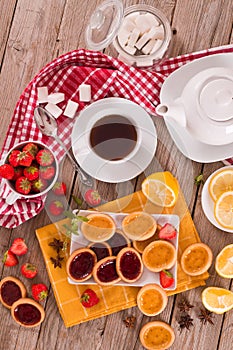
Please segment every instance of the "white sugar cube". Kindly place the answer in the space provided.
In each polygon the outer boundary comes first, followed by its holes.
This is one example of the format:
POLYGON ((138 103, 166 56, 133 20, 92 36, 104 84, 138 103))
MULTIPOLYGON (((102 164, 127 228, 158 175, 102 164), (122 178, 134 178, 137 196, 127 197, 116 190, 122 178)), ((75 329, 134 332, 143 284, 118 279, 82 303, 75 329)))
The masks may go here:
POLYGON ((83 102, 89 102, 91 99, 91 86, 88 84, 81 84, 79 88, 79 100, 83 102))
POLYGON ((140 14, 140 12, 136 11, 138 12, 134 12, 130 14, 129 14, 124 18, 133 22, 135 22, 135 20, 140 14))
POLYGON ((153 48, 151 49, 151 53, 153 53, 158 50, 161 46, 163 41, 159 39, 157 40, 155 40, 153 48))
POLYGON ((150 33, 145 33, 145 35, 144 33, 138 41, 137 41, 135 45, 137 49, 138 47, 139 51, 148 41, 150 39, 149 34, 150 33))
POLYGON ((152 14, 151 13, 147 13, 144 15, 146 20, 150 25, 150 27, 155 26, 159 26, 159 22, 156 17, 152 14))
POLYGON ((126 30, 123 28, 122 27, 119 31, 118 35, 118 39, 119 43, 122 47, 126 45, 127 44, 130 33, 130 32, 126 30))
POLYGON ((127 58, 129 57, 125 57, 123 53, 120 55, 118 55, 118 59, 123 62, 129 65, 132 65, 136 62, 132 59, 127 58))
POLYGON ((153 64, 153 60, 152 60, 148 58, 147 60, 142 60, 144 61, 138 62, 136 63, 138 67, 151 67, 153 64))
POLYGON ((140 33, 140 30, 138 28, 134 28, 134 29, 131 33, 129 37, 128 44, 129 46, 133 47, 137 41, 139 37, 140 33))
POLYGON ((136 26, 140 31, 141 34, 143 34, 151 29, 151 25, 150 22, 147 21, 147 19, 144 14, 142 14, 138 16, 137 17, 135 20, 136 26))
POLYGON ((132 30, 136 27, 134 21, 133 21, 127 17, 123 20, 123 21, 122 25, 120 29, 121 31, 121 28, 126 31, 129 32, 134 31, 132 30))
POLYGON ((45 86, 41 87, 38 87, 37 89, 38 99, 38 103, 44 103, 48 102, 48 88, 45 86))
POLYGON ((64 101, 65 97, 64 93, 57 92, 55 93, 49 94, 48 97, 48 102, 50 103, 57 104, 63 101, 64 101))
POLYGON ((124 46, 124 50, 128 53, 132 55, 134 55, 137 49, 134 47, 129 45, 125 45, 127 46, 124 46))
POLYGON ((155 31, 154 29, 154 34, 153 38, 156 39, 158 39, 163 40, 164 38, 164 29, 162 25, 161 25, 157 27, 154 27, 155 31))
POLYGON ((71 118, 73 118, 79 106, 79 104, 74 101, 70 100, 68 100, 68 102, 66 106, 65 110, 63 114, 68 117, 71 118))
POLYGON ((45 107, 46 110, 50 113, 56 118, 58 118, 62 113, 62 109, 60 108, 56 105, 52 103, 48 103, 45 107))
POLYGON ((142 48, 142 52, 146 55, 148 55, 150 53, 154 46, 156 41, 158 40, 150 39, 152 40, 149 40, 147 44, 142 48))

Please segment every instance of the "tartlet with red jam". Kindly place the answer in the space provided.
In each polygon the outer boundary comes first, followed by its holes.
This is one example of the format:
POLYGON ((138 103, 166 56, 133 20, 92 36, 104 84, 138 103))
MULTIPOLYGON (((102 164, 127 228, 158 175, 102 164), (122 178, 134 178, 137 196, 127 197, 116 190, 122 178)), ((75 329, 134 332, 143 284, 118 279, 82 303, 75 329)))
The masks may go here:
POLYGON ((116 230, 113 236, 108 240, 108 244, 109 244, 112 250, 112 254, 113 256, 117 256, 118 254, 123 248, 132 246, 131 245, 131 243, 129 239, 125 236, 121 230, 116 230))
POLYGON ((131 283, 137 281, 141 276, 143 272, 143 265, 141 257, 139 253, 133 248, 126 247, 121 250, 118 254, 116 260, 116 267, 118 275, 119 275, 124 282, 131 283))
POLYGON ((118 274, 116 268, 116 258, 115 256, 111 256, 103 259, 96 263, 94 267, 93 273, 93 277, 96 283, 100 285, 111 285, 116 283, 120 281, 121 279, 118 274))
POLYGON ((87 280, 92 277, 93 270, 97 260, 96 254, 91 249, 87 248, 82 248, 75 250, 70 256, 67 261, 66 266, 66 270, 69 277, 76 282, 82 282, 87 280))
POLYGON ((21 298, 25 298, 27 293, 24 284, 18 279, 14 277, 10 276, 3 278, 0 283, 0 300, 1 302, 6 308, 11 309, 12 306, 14 302, 15 302, 21 298))
POLYGON ((45 316, 45 312, 42 306, 38 303, 32 299, 28 298, 22 298, 13 303, 13 304, 11 308, 11 314, 13 318, 16 322, 22 326, 30 328, 33 327, 38 326, 44 320, 45 316))
POLYGON ((88 246, 89 249, 93 250, 96 255, 98 261, 104 258, 112 255, 112 250, 108 243, 106 242, 91 242, 88 246))

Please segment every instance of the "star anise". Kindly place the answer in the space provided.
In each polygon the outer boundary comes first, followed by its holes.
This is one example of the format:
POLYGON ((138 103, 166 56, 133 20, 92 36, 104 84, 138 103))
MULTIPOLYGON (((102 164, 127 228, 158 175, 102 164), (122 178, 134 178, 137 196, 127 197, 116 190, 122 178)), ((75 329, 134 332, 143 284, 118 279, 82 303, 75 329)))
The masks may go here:
POLYGON ((181 313, 182 312, 188 312, 191 308, 195 307, 194 306, 190 304, 187 300, 188 299, 183 298, 181 301, 181 302, 178 303, 178 307, 181 313))
POLYGON ((59 250, 63 250, 64 246, 64 245, 63 241, 62 241, 58 239, 54 238, 53 241, 48 244, 50 246, 58 253, 61 251, 59 250))
POLYGON ((208 322, 213 325, 214 325, 214 323, 212 319, 214 317, 212 312, 204 308, 200 308, 200 315, 199 313, 198 317, 203 324, 206 324, 208 322))
POLYGON ((179 320, 178 321, 180 327, 180 331, 181 333, 184 328, 187 328, 185 329, 190 330, 190 327, 193 326, 193 320, 190 316, 189 314, 185 313, 182 315, 181 315, 179 320))
POLYGON ((61 262, 64 260, 64 257, 61 257, 58 253, 56 257, 57 258, 50 257, 50 259, 52 263, 54 266, 54 268, 58 267, 61 268, 62 266, 61 262))
POLYGON ((125 323, 125 324, 127 328, 134 328, 135 324, 136 318, 135 316, 127 316, 129 317, 125 317, 127 318, 122 321, 125 323))

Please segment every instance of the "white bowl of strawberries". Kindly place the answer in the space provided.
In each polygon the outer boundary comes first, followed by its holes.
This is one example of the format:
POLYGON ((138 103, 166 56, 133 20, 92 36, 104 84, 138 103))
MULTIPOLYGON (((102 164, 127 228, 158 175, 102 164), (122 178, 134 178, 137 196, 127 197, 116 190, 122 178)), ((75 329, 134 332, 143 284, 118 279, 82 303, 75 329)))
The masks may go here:
POLYGON ((58 162, 54 154, 47 146, 40 142, 34 141, 25 141, 16 145, 8 152, 4 161, 4 164, 0 165, 0 177, 4 178, 6 182, 12 191, 6 199, 6 204, 13 204, 19 197, 28 198, 34 198, 46 194, 54 185, 58 176, 58 162))

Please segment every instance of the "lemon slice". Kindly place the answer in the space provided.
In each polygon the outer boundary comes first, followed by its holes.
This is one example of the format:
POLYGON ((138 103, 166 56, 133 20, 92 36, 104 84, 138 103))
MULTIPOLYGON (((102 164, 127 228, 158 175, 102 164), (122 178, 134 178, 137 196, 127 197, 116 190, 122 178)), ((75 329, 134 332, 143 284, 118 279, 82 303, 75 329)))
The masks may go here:
POLYGON ((142 191, 145 196, 153 203, 160 206, 165 207, 173 207, 176 202, 178 196, 179 190, 178 182, 177 181, 170 172, 158 172, 149 176, 143 181, 142 186, 142 191))
POLYGON ((214 312, 218 314, 221 314, 232 309, 233 307, 233 292, 230 291, 226 289, 217 287, 207 287, 202 293, 202 301, 206 309, 207 309, 212 312, 214 312))
POLYGON ((228 191, 226 192, 225 192, 219 197, 215 203, 214 212, 215 217, 217 221, 222 227, 230 229, 233 229, 233 191, 228 191))
POLYGON ((233 166, 231 170, 231 168, 221 170, 214 175, 211 179, 208 187, 209 193, 213 200, 215 201, 225 192, 229 191, 233 191, 233 166))
POLYGON ((215 262, 215 268, 218 274, 223 277, 226 278, 233 278, 233 244, 231 244, 224 247, 217 256, 215 262))

